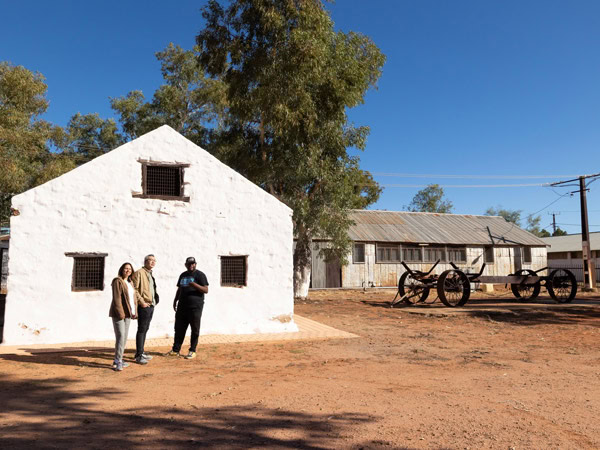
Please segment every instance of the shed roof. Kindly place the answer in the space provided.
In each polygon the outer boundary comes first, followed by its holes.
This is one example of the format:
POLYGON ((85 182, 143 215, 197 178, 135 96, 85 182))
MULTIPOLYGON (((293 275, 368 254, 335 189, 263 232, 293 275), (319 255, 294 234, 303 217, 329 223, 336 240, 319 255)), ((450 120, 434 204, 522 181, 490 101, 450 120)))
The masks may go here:
POLYGON ((522 229, 499 216, 488 216, 409 212, 402 212, 371 210, 352 210, 351 217, 355 223, 349 228, 349 237, 355 241, 382 242, 400 242, 436 244, 475 245, 488 245, 492 243, 488 230, 488 226, 496 245, 517 245, 546 246, 545 242, 531 233, 522 229))
MULTIPOLYGON (((545 243, 550 246, 548 249, 548 253, 564 252, 569 251, 582 251, 582 242, 581 233, 578 234, 574 234, 562 236, 557 236, 542 238, 545 243)), ((589 233, 591 250, 600 250, 600 232, 589 233)))

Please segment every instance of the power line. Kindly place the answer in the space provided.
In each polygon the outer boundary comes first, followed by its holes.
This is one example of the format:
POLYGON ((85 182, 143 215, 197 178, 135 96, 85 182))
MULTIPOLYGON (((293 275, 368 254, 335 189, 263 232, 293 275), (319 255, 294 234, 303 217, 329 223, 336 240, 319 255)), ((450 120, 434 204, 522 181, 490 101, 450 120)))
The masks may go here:
MULTIPOLYGON (((444 188, 500 188, 523 187, 544 187, 546 184, 533 183, 529 184, 501 184, 479 185, 438 185, 439 187, 444 188)), ((379 184, 383 187, 396 188, 425 188, 431 186, 429 185, 403 184, 379 184)), ((366 185, 372 185, 371 183, 366 185)))
POLYGON ((413 174, 403 173, 371 172, 373 176, 408 178, 440 178, 463 179, 548 179, 572 177, 577 175, 465 175, 443 174, 413 174))

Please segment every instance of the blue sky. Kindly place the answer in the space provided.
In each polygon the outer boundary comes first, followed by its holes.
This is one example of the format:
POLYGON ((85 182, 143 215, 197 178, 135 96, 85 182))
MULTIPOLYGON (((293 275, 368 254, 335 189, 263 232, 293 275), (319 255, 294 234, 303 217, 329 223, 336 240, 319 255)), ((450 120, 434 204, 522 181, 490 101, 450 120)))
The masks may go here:
MULTIPOLYGON (((540 184, 600 171, 600 1, 524 1, 340 0, 327 6, 338 30, 366 33, 388 57, 377 89, 368 93, 365 104, 348 113, 356 124, 372 127, 366 151, 361 153, 362 167, 372 172, 385 189, 375 209, 402 210, 421 187, 434 182, 443 185, 456 213, 481 214, 492 205, 541 215, 543 227, 552 223, 549 213, 557 212, 557 223, 572 234, 580 232, 579 195, 564 195, 575 189, 532 186, 458 188, 453 185, 507 185, 540 184)), ((140 88, 149 98, 161 81, 159 66, 154 54, 172 42, 189 50, 203 24, 199 9, 205 1, 83 2, 79 1, 19 2, 0 0, 3 25, 0 29, 0 59, 41 73, 46 77, 50 107, 45 119, 63 126, 73 114, 98 112, 103 118, 113 117, 108 100, 140 88)), ((600 183, 593 183, 588 194, 590 231, 600 231, 600 183)))

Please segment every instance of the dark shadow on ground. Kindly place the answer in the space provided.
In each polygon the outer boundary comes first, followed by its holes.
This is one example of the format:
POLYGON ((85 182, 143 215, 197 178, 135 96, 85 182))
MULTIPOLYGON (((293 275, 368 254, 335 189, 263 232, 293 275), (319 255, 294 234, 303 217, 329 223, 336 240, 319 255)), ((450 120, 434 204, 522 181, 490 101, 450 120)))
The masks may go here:
MULTIPOLYGON (((0 354, 0 361, 3 360, 24 363, 75 366, 90 368, 95 368, 105 370, 111 368, 114 357, 114 350, 104 349, 82 349, 76 350, 64 348, 65 349, 53 349, 54 351, 47 349, 43 351, 37 352, 33 349, 25 349, 31 354, 0 354), (107 361, 104 363, 88 360, 91 358, 107 361)), ((133 362, 134 358, 134 351, 127 351, 124 356, 125 361, 133 362)))
MULTIPOLYGON (((190 447, 221 448, 237 448, 260 447, 288 449, 321 449, 335 447, 339 439, 354 433, 352 428, 377 419, 369 415, 352 413, 313 415, 300 412, 266 408, 258 404, 209 408, 194 404, 193 395, 181 400, 185 407, 144 408, 136 409, 134 404, 121 409, 126 393, 116 379, 113 390, 81 390, 76 387, 76 381, 59 378, 43 380, 19 380, 7 378, 0 385, 0 401, 2 405, 2 432, 0 436, 0 448, 129 448, 133 447, 172 448, 190 447), (94 400, 103 401, 104 409, 100 410, 94 400)), ((189 391, 193 393, 193 382, 189 391)))
POLYGON ((4 342, 3 341, 3 331, 5 319, 5 312, 6 298, 6 294, 0 294, 0 343, 4 342))

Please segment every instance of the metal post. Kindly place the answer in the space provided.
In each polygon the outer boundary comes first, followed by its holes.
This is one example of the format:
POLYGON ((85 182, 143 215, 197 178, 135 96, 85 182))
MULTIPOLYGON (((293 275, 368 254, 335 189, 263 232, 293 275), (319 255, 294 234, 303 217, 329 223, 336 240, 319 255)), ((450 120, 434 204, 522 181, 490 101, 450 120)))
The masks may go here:
POLYGON ((580 191, 581 216, 582 234, 582 252, 583 266, 584 286, 588 289, 593 289, 595 286, 595 271, 593 262, 591 258, 591 252, 589 238, 589 232, 586 195, 585 176, 579 177, 580 191))

